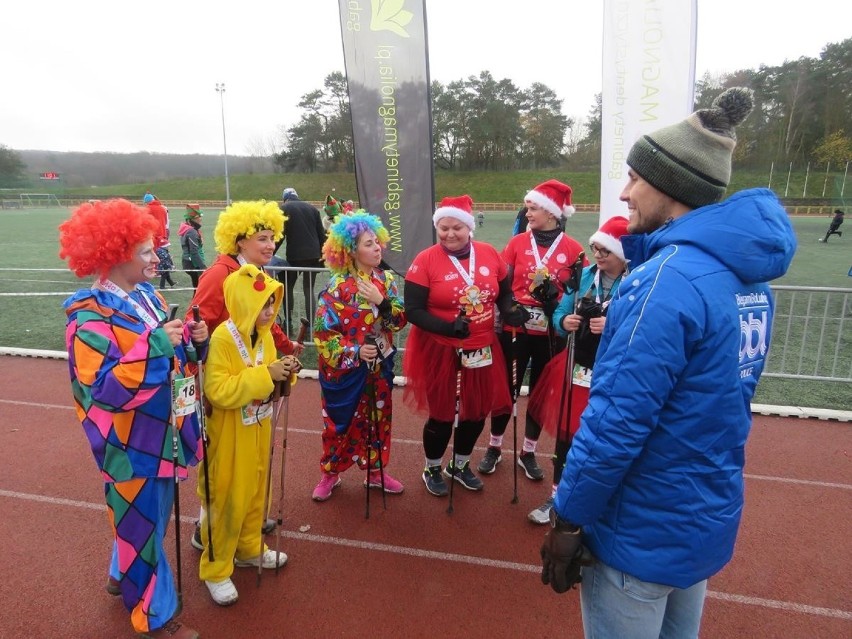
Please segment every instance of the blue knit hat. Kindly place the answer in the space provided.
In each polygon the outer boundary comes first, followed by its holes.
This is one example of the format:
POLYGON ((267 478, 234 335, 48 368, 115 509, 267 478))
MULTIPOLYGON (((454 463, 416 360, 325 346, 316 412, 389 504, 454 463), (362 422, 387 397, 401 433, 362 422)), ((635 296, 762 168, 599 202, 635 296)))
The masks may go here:
POLYGON ((144 195, 144 196, 142 200, 144 204, 148 204, 154 201, 155 201, 156 197, 149 192, 144 195))

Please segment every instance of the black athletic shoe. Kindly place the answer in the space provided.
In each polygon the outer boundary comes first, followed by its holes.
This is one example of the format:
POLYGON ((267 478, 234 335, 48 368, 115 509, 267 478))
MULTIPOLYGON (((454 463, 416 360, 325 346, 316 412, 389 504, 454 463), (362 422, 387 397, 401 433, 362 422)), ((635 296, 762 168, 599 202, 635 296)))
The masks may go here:
POLYGON ((422 477, 427 490, 430 494, 440 497, 448 495, 448 487, 441 474, 441 466, 429 466, 424 469, 422 477))
POLYGON ((262 534, 264 535, 272 533, 276 527, 276 520, 272 519, 266 519, 261 529, 262 534))
POLYGON ((543 480, 544 474, 537 462, 533 452, 525 452, 518 456, 517 464, 522 467, 527 478, 536 481, 543 480))
POLYGON ((200 551, 204 551, 204 546, 202 541, 201 532, 200 521, 195 523, 196 524, 191 540, 191 544, 193 548, 200 551))
POLYGON ((483 486, 483 482, 471 471, 469 461, 466 461, 461 468, 456 468, 454 474, 452 468, 453 462, 450 462, 443 472, 445 477, 449 478, 453 477, 458 482, 468 490, 477 491, 482 490, 483 486))
POLYGON ((495 472, 496 466, 502 459, 500 448, 489 446, 487 449, 483 458, 478 465, 478 472, 485 474, 491 474, 495 472))

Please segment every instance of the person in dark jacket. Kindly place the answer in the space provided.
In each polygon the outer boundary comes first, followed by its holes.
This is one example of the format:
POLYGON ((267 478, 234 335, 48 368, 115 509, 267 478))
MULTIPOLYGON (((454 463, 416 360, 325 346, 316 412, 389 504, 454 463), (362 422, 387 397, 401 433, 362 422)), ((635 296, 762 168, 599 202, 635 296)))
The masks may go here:
POLYGON ((844 213, 841 209, 836 209, 828 230, 826 233, 825 237, 820 239, 820 242, 827 243, 829 236, 835 234, 842 238, 842 231, 838 230, 844 220, 844 213))
POLYGON ((786 273, 797 244, 787 213, 769 189, 748 189, 720 202, 729 182, 736 127, 754 107, 751 90, 732 87, 716 98, 712 105, 675 124, 641 137, 627 155, 628 181, 620 197, 628 205, 629 225, 622 244, 630 269, 611 304, 597 354, 588 404, 569 452, 551 513, 551 525, 541 549, 543 582, 563 593, 582 576, 580 595, 586 637, 698 637, 708 578, 720 571, 731 559, 743 508, 744 449, 752 421, 750 403, 767 358, 774 305, 768 282, 786 273))
POLYGON ((182 250, 182 267, 190 277, 193 290, 197 289, 200 276, 206 267, 201 230, 202 213, 198 204, 187 204, 184 219, 179 228, 178 233, 182 250))
MULTIPOLYGON (((294 188, 288 187, 283 190, 281 208, 287 218, 284 236, 276 245, 276 253, 286 238, 286 259, 288 266, 302 269, 309 268, 322 268, 321 251, 326 235, 318 209, 309 203, 301 200, 294 188)), ((313 317, 316 309, 316 298, 314 294, 314 284, 318 273, 314 271, 304 271, 302 275, 306 317, 313 317)), ((294 307, 294 288, 300 271, 285 271, 287 333, 291 332, 294 307)))

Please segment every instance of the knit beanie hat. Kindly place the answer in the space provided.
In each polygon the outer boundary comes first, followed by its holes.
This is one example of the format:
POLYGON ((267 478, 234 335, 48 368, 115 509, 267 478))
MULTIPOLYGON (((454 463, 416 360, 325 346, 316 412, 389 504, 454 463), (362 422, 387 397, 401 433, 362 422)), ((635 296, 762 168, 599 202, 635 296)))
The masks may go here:
POLYGON ((436 228, 439 220, 445 217, 451 217, 460 221, 473 230, 475 226, 475 221, 472 213, 473 201, 470 196, 465 194, 457 197, 446 197, 442 199, 439 206, 433 215, 433 224, 436 228))
POLYGON ((589 239, 590 244, 596 244, 604 248, 617 256, 620 260, 625 261, 625 258, 621 242, 621 237, 627 233, 628 219, 617 215, 610 218, 601 225, 599 229, 589 239))
POLYGON ((632 146, 627 158, 627 164, 640 176, 655 188, 676 200, 695 209, 721 200, 730 181, 732 153, 736 144, 735 127, 745 119, 753 108, 753 92, 744 87, 733 87, 716 97, 710 108, 698 110, 680 122, 643 136, 632 146))
POLYGON ((156 199, 154 195, 149 192, 144 195, 142 200, 144 204, 148 204, 152 202, 156 199))
POLYGON ((296 191, 293 187, 285 187, 282 192, 282 199, 284 202, 292 200, 297 200, 299 196, 296 191))
POLYGON ((558 219, 570 217, 575 211, 571 201, 572 191, 571 187, 553 179, 551 179, 537 186, 526 195, 524 200, 536 204, 550 213, 558 219))

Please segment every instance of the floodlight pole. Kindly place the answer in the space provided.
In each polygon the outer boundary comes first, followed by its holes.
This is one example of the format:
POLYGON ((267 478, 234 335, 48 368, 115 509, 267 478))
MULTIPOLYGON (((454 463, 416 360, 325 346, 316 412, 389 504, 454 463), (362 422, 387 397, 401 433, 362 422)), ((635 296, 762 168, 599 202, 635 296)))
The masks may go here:
POLYGON ((222 121, 224 156, 225 178, 226 200, 226 206, 230 205, 231 201, 230 194, 229 180, 228 163, 225 122, 224 109, 224 103, 225 83, 216 83, 215 89, 218 94, 219 92, 222 121))

